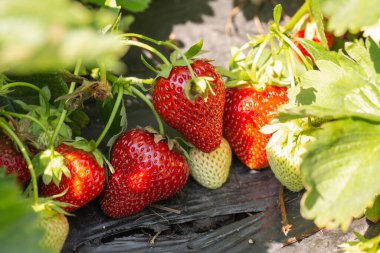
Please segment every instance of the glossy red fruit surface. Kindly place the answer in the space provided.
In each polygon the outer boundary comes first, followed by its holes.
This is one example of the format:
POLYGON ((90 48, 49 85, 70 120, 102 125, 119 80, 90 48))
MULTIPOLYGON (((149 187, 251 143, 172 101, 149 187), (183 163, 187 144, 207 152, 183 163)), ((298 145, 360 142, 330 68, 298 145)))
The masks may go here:
POLYGON ((176 193, 184 186, 189 174, 189 168, 184 157, 180 153, 170 150, 166 142, 162 140, 157 143, 155 143, 153 134, 141 129, 135 129, 124 133, 118 138, 113 147, 111 157, 111 162, 116 172, 110 176, 108 184, 101 198, 101 206, 103 210, 108 216, 116 218, 122 217, 136 213, 142 210, 147 206, 152 203, 172 196, 176 193))
POLYGON ((159 77, 156 82, 153 91, 153 103, 155 108, 164 120, 172 127, 178 131, 190 142, 203 152, 210 152, 218 147, 221 141, 222 135, 223 109, 225 101, 225 86, 223 80, 210 63, 202 60, 194 60, 192 67, 196 76, 201 77, 210 77, 214 79, 211 83, 214 85, 213 90, 215 95, 209 92, 207 101, 200 97, 196 98, 193 104, 184 94, 184 89, 186 82, 192 78, 187 67, 176 66, 172 68, 171 72, 168 78, 159 77))
POLYGON ((23 184, 30 180, 30 174, 25 160, 21 153, 16 149, 14 144, 7 135, 0 133, 0 167, 6 167, 6 174, 16 173, 19 183, 23 184))
POLYGON ((76 149, 61 143, 56 149, 57 152, 64 156, 67 161, 67 166, 71 175, 71 179, 63 175, 58 188, 52 181, 50 184, 46 185, 40 182, 40 194, 43 196, 49 196, 58 194, 68 189, 67 193, 63 196, 56 199, 57 200, 75 205, 75 207, 69 207, 63 208, 67 211, 70 212, 74 211, 90 202, 95 198, 100 195, 104 187, 105 181, 105 169, 99 166, 95 159, 88 153, 82 150, 76 149))
POLYGON ((271 120, 280 105, 287 103, 288 99, 287 94, 287 88, 267 85, 264 91, 257 91, 254 87, 234 88, 227 89, 225 110, 224 111, 224 135, 230 144, 232 149, 239 159, 251 169, 259 169, 268 167, 268 163, 265 148, 271 136, 261 133, 259 130, 271 120))

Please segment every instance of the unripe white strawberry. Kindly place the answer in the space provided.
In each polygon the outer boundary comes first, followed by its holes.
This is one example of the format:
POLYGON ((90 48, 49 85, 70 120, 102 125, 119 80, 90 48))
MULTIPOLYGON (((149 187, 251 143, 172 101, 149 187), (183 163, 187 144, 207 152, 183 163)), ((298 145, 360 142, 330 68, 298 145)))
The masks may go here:
POLYGON ((192 148, 189 153, 190 159, 191 159, 190 166, 190 173, 195 180, 200 184, 205 187, 211 189, 216 189, 222 186, 226 182, 228 178, 231 165, 232 156, 232 152, 230 147, 227 141, 223 137, 220 146, 213 151, 209 153, 205 153, 195 148, 192 148))
POLYGON ((46 248, 51 250, 52 252, 57 253, 61 252, 69 231, 69 224, 66 217, 63 214, 52 211, 43 211, 42 217, 39 224, 44 231, 44 235, 41 241, 42 246, 46 248))
POLYGON ((307 127, 307 122, 303 120, 294 120, 284 123, 280 123, 273 125, 267 125, 260 130, 265 133, 273 133, 273 134, 266 148, 268 161, 270 166, 276 177, 285 187, 292 191, 296 192, 301 191, 304 187, 303 179, 301 174, 300 167, 302 160, 302 155, 306 152, 305 145, 315 138, 307 134, 306 130, 310 128, 307 127))

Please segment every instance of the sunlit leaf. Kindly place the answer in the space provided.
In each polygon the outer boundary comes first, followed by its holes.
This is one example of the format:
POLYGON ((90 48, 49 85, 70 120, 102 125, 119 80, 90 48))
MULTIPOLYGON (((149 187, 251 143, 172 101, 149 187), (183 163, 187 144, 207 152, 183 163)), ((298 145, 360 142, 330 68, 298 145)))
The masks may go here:
POLYGON ((17 184, 15 175, 5 176, 5 169, 0 169, 0 195, 2 196, 0 199, 0 238, 1 252, 12 253, 26 252, 31 253, 43 253, 47 251, 41 247, 39 243, 43 236, 43 231, 38 228, 38 219, 37 214, 33 211, 31 199, 26 199, 22 197, 21 190, 17 184))
POLYGON ((339 227, 346 230, 354 217, 358 217, 362 215, 367 207, 372 204, 376 196, 380 191, 380 186, 379 181, 380 175, 380 171, 378 167, 378 160, 380 149, 380 124, 373 124, 369 122, 358 120, 347 119, 324 124, 321 129, 316 132, 316 140, 306 147, 307 153, 303 158, 303 162, 301 166, 301 171, 305 180, 305 188, 307 190, 302 199, 301 213, 305 218, 312 219, 320 227, 334 228, 339 227))
POLYGON ((380 19, 380 15, 379 0, 320 0, 322 12, 329 18, 328 23, 328 30, 333 31, 336 36, 340 36, 348 31, 352 33, 356 33, 360 31, 363 27, 372 25, 376 23, 380 19))

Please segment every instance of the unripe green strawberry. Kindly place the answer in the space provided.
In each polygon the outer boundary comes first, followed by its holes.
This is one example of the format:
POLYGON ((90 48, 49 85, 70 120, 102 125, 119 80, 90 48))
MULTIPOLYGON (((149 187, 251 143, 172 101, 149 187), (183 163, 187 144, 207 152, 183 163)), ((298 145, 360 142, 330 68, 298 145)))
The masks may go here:
POLYGON ((69 224, 66 217, 63 214, 51 211, 43 211, 43 216, 39 223, 40 227, 45 231, 44 236, 41 241, 42 246, 51 250, 58 253, 61 252, 63 246, 68 234, 69 230, 69 224))
POLYGON ((267 156, 269 164, 277 179, 286 187, 290 190, 296 192, 301 191, 304 187, 301 174, 299 170, 301 162, 300 153, 293 152, 289 152, 286 146, 280 145, 275 145, 267 149, 267 156))
POLYGON ((228 177, 230 169, 232 157, 232 152, 228 142, 222 137, 221 145, 213 151, 209 153, 205 153, 196 148, 192 148, 189 153, 190 159, 191 159, 190 166, 190 173, 195 180, 200 184, 205 187, 211 189, 215 189, 221 187, 226 181, 228 177))
POLYGON ((285 187, 292 191, 296 192, 301 191, 304 187, 302 176, 300 171, 300 167, 302 160, 301 156, 306 152, 305 145, 309 142, 313 140, 312 136, 306 134, 306 121, 296 120, 288 122, 265 126, 261 131, 269 134, 274 132, 266 148, 268 161, 270 166, 276 177, 285 187))

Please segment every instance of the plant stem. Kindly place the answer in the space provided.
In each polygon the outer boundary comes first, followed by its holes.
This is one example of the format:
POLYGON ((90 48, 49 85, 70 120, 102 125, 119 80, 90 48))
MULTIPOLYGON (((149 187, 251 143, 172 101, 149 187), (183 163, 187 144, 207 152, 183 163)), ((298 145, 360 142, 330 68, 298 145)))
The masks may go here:
POLYGON ((285 50, 287 64, 288 70, 289 75, 290 79, 291 86, 292 88, 295 87, 295 80, 293 70, 293 66, 291 60, 291 53, 289 49, 287 47, 285 50))
POLYGON ((291 19, 284 27, 285 30, 288 31, 292 29, 298 22, 309 10, 309 6, 306 1, 294 15, 291 19))
POLYGON ((161 135, 164 135, 164 129, 162 121, 159 115, 155 109, 153 105, 149 99, 142 93, 137 89, 135 87, 131 86, 131 89, 133 93, 137 95, 140 99, 144 101, 152 111, 157 121, 159 127, 159 131, 161 135))
POLYGON ((45 95, 39 87, 33 84, 25 82, 14 82, 7 84, 3 86, 2 85, 2 89, 6 90, 7 89, 15 87, 27 87, 36 90, 41 96, 44 101, 46 109, 46 113, 49 114, 50 110, 50 106, 48 98, 45 95))
POLYGON ((271 30, 275 33, 287 44, 294 50, 301 59, 307 70, 313 70, 313 66, 311 65, 310 64, 305 57, 298 47, 285 35, 276 29, 273 29, 275 30, 271 30))
POLYGON ((252 81, 257 81, 256 69, 258 61, 259 61, 260 57, 262 54, 265 48, 269 42, 271 38, 268 34, 265 39, 261 44, 258 49, 252 63, 251 69, 251 73, 252 73, 254 80, 252 81))
POLYGON ((118 94, 112 111, 107 123, 101 134, 98 138, 95 144, 96 149, 100 144, 106 135, 108 131, 112 124, 118 110, 121 104, 124 92, 124 89, 122 85, 120 85, 118 90, 118 94))
POLYGON ((31 176, 31 178, 33 189, 33 198, 34 204, 38 204, 38 193, 37 180, 33 166, 32 162, 28 154, 24 145, 18 137, 10 127, 6 121, 2 119, 0 119, 0 126, 10 137, 10 138, 14 140, 19 148, 27 164, 28 169, 31 176))
POLYGON ((0 114, 3 115, 7 116, 8 115, 14 117, 21 118, 25 118, 30 120, 34 122, 38 125, 43 129, 43 131, 47 132, 47 128, 37 119, 34 117, 29 115, 16 113, 7 111, 0 111, 0 114))
MULTIPOLYGON (((183 52, 175 45, 169 41, 159 41, 145 36, 140 34, 130 33, 126 33, 122 35, 126 37, 134 37, 138 38, 143 39, 145 40, 161 46, 168 46, 172 48, 180 54, 185 62, 188 68, 191 75, 192 79, 195 79, 196 77, 194 72, 191 66, 189 61, 183 52)), ((170 65, 170 62, 168 62, 168 65, 170 65)))
MULTIPOLYGON (((141 79, 136 77, 127 77, 123 78, 126 82, 135 84, 144 85, 144 84, 149 85, 153 85, 154 81, 154 79, 152 78, 145 79, 141 79)), ((119 78, 114 75, 110 73, 108 73, 107 77, 110 81, 114 83, 118 81, 119 78)))
POLYGON ((136 46, 147 50, 151 52, 157 56, 163 61, 165 65, 170 65, 170 63, 163 54, 162 55, 159 51, 152 47, 144 43, 142 43, 137 41, 129 40, 125 40, 127 41, 123 41, 123 44, 130 46, 136 46))
POLYGON ((166 45, 171 47, 181 55, 186 64, 186 65, 188 68, 191 75, 192 79, 195 79, 196 77, 196 76, 193 70, 189 61, 185 55, 177 46, 172 43, 168 41, 163 42, 163 45, 166 45))
POLYGON ((101 81, 102 83, 106 83, 107 81, 107 76, 106 67, 104 63, 100 63, 99 66, 100 64, 100 73, 101 81))
POLYGON ((300 241, 311 236, 312 235, 320 231, 321 229, 317 227, 314 227, 310 229, 295 237, 292 237, 288 239, 283 242, 282 247, 285 247, 300 241))
POLYGON ((240 54, 242 52, 248 48, 251 47, 251 42, 247 42, 236 51, 231 58, 230 62, 229 63, 229 68, 231 69, 233 65, 235 62, 235 60, 240 54))
MULTIPOLYGON (((50 147, 52 150, 52 152, 54 148, 54 144, 56 139, 63 124, 67 114, 67 110, 64 109, 64 105, 65 101, 62 101, 60 105, 60 108, 62 108, 62 112, 60 116, 60 118, 56 128, 55 129, 53 136, 51 139, 50 147)), ((78 75, 82 61, 80 60, 78 60, 75 67, 74 74, 77 75, 78 75)), ((75 82, 71 82, 68 94, 71 94, 75 89, 75 82)), ((54 153, 53 151, 52 154, 54 153)))
POLYGON ((282 232, 283 232, 286 237, 289 231, 290 231, 292 226, 288 221, 286 209, 284 201, 284 187, 281 185, 280 187, 278 199, 278 204, 280 209, 282 224, 282 232))

